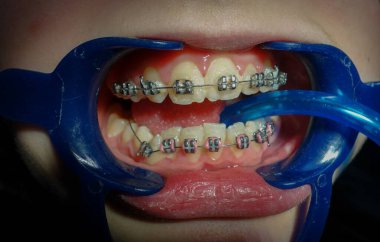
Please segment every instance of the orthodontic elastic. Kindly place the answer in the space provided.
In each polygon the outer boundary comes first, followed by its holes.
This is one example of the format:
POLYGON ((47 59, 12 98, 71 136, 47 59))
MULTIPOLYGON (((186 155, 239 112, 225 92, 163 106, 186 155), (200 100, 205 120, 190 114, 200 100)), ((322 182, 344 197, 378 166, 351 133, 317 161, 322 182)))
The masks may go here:
POLYGON ((218 91, 235 90, 240 83, 249 83, 249 88, 264 87, 272 87, 273 89, 277 89, 281 86, 286 84, 287 80, 287 73, 279 71, 278 67, 274 65, 274 68, 268 67, 264 69, 264 72, 252 74, 249 80, 245 80, 239 81, 235 75, 220 76, 216 85, 209 84, 201 85, 195 85, 191 80, 183 79, 175 80, 173 86, 162 86, 158 81, 144 80, 144 76, 140 76, 140 85, 139 87, 131 81, 123 82, 114 82, 112 88, 113 95, 122 96, 136 96, 138 91, 143 93, 145 95, 154 95, 159 94, 161 89, 174 89, 176 94, 193 94, 195 87, 217 87, 218 91))
POLYGON ((275 129, 275 125, 273 121, 269 119, 269 120, 262 124, 260 128, 253 132, 251 140, 245 133, 236 136, 236 143, 228 144, 222 144, 221 138, 213 136, 211 137, 207 137, 207 139, 204 146, 198 145, 198 140, 195 138, 190 138, 184 139, 182 146, 177 146, 175 138, 171 138, 165 139, 161 142, 159 150, 153 150, 150 144, 146 141, 141 141, 134 130, 132 126, 129 120, 129 125, 134 135, 140 143, 140 147, 136 155, 144 157, 150 157, 151 154, 160 151, 168 154, 173 153, 178 149, 182 148, 185 153, 196 153, 198 148, 202 148, 206 149, 210 152, 219 152, 220 148, 235 146, 239 149, 244 149, 248 148, 251 141, 262 144, 266 142, 269 147, 270 145, 269 139, 274 133, 275 129))

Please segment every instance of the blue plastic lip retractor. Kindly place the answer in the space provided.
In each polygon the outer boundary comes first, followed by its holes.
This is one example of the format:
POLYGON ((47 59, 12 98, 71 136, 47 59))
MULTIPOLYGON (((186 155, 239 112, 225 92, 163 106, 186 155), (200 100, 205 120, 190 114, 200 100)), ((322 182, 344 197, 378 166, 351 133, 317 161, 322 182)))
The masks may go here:
POLYGON ((355 66, 347 55, 335 47, 321 44, 314 44, 275 42, 263 44, 261 48, 276 51, 282 51, 295 52, 302 58, 309 69, 313 78, 316 90, 292 90, 272 92, 250 97, 229 106, 224 109, 221 115, 221 121, 227 125, 238 121, 243 122, 273 115, 285 115, 294 114, 314 116, 309 132, 301 147, 297 150, 296 154, 288 159, 269 166, 259 168, 257 172, 270 184, 281 189, 289 189, 308 184, 311 188, 312 193, 309 207, 305 222, 300 228, 296 241, 319 241, 323 231, 329 208, 331 194, 333 174, 337 167, 350 158, 351 151, 359 131, 380 145, 380 81, 367 84, 362 83, 355 66))
MULTIPOLYGON (((158 174, 139 168, 118 163, 105 144, 100 133, 97 117, 97 101, 99 89, 102 83, 103 71, 113 59, 132 48, 151 48, 167 50, 183 49, 182 43, 176 42, 110 37, 92 40, 77 47, 67 54, 52 73, 47 74, 17 69, 11 69, 0 72, 0 116, 19 122, 36 124, 47 130, 56 149, 61 158, 79 175, 82 187, 82 205, 87 216, 91 232, 99 234, 97 239, 110 240, 104 209, 104 200, 107 193, 112 190, 124 192, 134 195, 148 195, 159 191, 164 184, 163 180, 158 174), (21 90, 28 90, 22 95, 13 95, 21 90)), ((318 241, 322 232, 327 214, 331 191, 331 177, 336 168, 347 159, 357 136, 357 131, 330 120, 336 120, 361 131, 379 143, 379 130, 375 123, 379 116, 374 110, 380 110, 379 98, 380 88, 379 82, 367 86, 361 82, 355 67, 347 56, 338 49, 327 45, 275 42, 262 45, 266 49, 296 52, 305 59, 316 81, 318 91, 278 91, 246 99, 226 108, 222 114, 222 121, 229 123, 236 121, 252 120, 264 116, 287 114, 301 114, 324 117, 314 119, 310 133, 302 146, 292 160, 260 169, 259 173, 272 185, 282 188, 289 188, 310 184, 312 188, 312 198, 306 221, 297 241, 318 241), (351 120, 357 120, 356 126, 351 120), (344 110, 346 104, 351 106, 344 110), (305 103, 313 105, 309 107, 305 103)))

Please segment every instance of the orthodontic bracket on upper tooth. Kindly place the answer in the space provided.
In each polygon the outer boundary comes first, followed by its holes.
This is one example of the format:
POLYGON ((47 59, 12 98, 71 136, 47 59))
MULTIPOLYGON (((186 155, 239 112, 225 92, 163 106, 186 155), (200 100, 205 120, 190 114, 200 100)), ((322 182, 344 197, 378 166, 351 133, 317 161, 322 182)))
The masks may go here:
POLYGON ((205 85, 194 85, 193 81, 184 79, 175 80, 173 86, 162 86, 158 81, 144 80, 144 76, 140 76, 140 86, 138 86, 131 81, 123 82, 114 82, 112 85, 112 93, 118 96, 136 96, 138 92, 142 92, 145 95, 154 95, 159 94, 161 89, 173 89, 176 94, 194 94, 194 88, 211 87, 217 87, 218 91, 235 90, 240 83, 249 83, 249 88, 266 87, 270 87, 274 89, 278 89, 281 86, 286 84, 287 80, 287 73, 279 71, 278 67, 274 65, 274 68, 266 67, 263 72, 251 75, 249 80, 245 80, 239 81, 235 75, 226 75, 219 78, 216 85, 209 84, 205 85))
MULTIPOLYGON (((248 135, 244 133, 237 135, 235 141, 237 142, 230 144, 223 144, 220 137, 212 136, 207 138, 204 146, 198 145, 198 140, 195 138, 190 138, 184 139, 182 146, 177 146, 176 139, 174 138, 169 138, 165 139, 161 142, 159 150, 153 150, 151 146, 148 142, 140 140, 137 136, 135 132, 133 132, 136 137, 140 142, 140 147, 137 153, 137 156, 141 156, 147 158, 151 156, 155 152, 161 152, 169 154, 174 153, 178 149, 182 149, 186 153, 196 153, 199 147, 207 150, 210 152, 219 152, 221 148, 234 146, 238 149, 244 150, 248 148, 250 142, 254 142, 262 144, 266 142, 269 147, 270 145, 269 138, 274 135, 275 130, 275 126, 274 121, 270 120, 262 124, 261 127, 252 133, 252 138, 250 139, 248 135)), ((133 129, 130 123, 131 130, 133 131, 133 129)))

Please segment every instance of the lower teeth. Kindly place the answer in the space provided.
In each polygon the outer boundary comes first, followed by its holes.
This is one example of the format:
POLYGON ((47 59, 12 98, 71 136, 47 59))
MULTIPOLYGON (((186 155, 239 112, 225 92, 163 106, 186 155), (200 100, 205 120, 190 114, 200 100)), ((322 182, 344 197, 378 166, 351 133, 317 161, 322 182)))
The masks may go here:
POLYGON ((146 141, 142 141, 138 136, 132 126, 131 122, 129 120, 128 123, 129 127, 139 142, 140 146, 136 155, 147 158, 156 152, 169 153, 167 154, 173 153, 178 149, 182 149, 186 153, 195 153, 199 147, 207 150, 210 152, 219 152, 222 148, 235 146, 238 149, 242 150, 248 148, 250 142, 254 142, 262 144, 266 142, 269 147, 270 143, 269 138, 273 136, 275 129, 275 125, 273 119, 268 119, 265 123, 261 124, 259 128, 252 133, 250 138, 247 134, 243 133, 237 135, 234 143, 227 144, 223 144, 221 138, 213 136, 211 137, 206 137, 206 141, 203 146, 199 144, 197 138, 192 138, 184 139, 182 146, 176 142, 176 138, 168 138, 163 140, 160 145, 160 149, 154 150, 150 144, 146 141))

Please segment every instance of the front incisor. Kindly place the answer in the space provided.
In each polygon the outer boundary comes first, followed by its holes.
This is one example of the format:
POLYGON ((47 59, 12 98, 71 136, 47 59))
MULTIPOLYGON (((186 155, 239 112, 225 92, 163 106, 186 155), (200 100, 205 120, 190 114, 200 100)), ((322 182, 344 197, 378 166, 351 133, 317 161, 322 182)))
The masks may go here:
MULTIPOLYGON (((182 129, 180 135, 180 140, 181 144, 183 144, 185 139, 188 139, 195 138, 197 141, 198 146, 203 146, 204 142, 204 131, 203 126, 195 126, 191 127, 187 127, 182 129)), ((198 161, 200 157, 204 152, 205 151, 201 148, 203 147, 198 147, 196 153, 187 153, 183 152, 188 158, 190 161, 194 163, 198 161)))
POLYGON ((210 101, 221 100, 227 100, 231 99, 236 98, 240 95, 241 91, 241 87, 240 82, 237 86, 236 89, 230 90, 218 91, 218 86, 217 86, 219 78, 223 76, 228 76, 235 75, 238 81, 242 80, 235 65, 232 60, 226 57, 218 57, 211 62, 205 77, 205 85, 214 85, 211 87, 207 87, 207 97, 210 101))
POLYGON ((226 125, 221 123, 205 123, 203 124, 204 130, 204 142, 207 142, 207 139, 210 137, 216 137, 221 138, 222 145, 221 146, 218 152, 212 152, 206 151, 210 158, 215 161, 216 160, 221 156, 223 149, 223 147, 222 147, 225 141, 226 137, 226 125))
MULTIPOLYGON (((200 85, 200 86, 204 85, 204 79, 201 73, 196 65, 193 62, 187 61, 176 65, 171 74, 171 79, 170 86, 173 86, 176 80, 188 80, 192 81, 193 85, 196 86, 200 85)), ((206 94, 205 88, 195 87, 194 86, 192 94, 176 94, 175 90, 170 88, 169 92, 168 90, 170 99, 175 103, 180 104, 190 104, 194 102, 200 103, 203 102, 206 94)))

